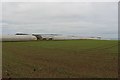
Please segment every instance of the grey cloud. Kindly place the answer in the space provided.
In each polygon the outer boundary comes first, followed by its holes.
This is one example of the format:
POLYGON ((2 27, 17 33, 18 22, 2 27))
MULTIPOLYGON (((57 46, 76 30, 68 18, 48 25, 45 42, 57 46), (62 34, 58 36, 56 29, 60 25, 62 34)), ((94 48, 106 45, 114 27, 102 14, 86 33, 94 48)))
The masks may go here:
POLYGON ((54 33, 73 34, 81 34, 81 35, 85 34, 87 35, 92 34, 96 35, 100 34, 105 37, 109 37, 108 33, 109 34, 113 34, 116 38, 117 36, 117 28, 118 30, 117 22, 118 18, 117 13, 117 3, 108 3, 110 2, 102 3, 94 3, 96 2, 90 3, 51 3, 45 3, 39 2, 41 3, 33 3, 35 2, 29 3, 29 2, 27 3, 3 3, 3 20, 4 22, 3 27, 3 31, 7 33, 7 32, 11 31, 11 33, 19 32, 38 33, 54 33))

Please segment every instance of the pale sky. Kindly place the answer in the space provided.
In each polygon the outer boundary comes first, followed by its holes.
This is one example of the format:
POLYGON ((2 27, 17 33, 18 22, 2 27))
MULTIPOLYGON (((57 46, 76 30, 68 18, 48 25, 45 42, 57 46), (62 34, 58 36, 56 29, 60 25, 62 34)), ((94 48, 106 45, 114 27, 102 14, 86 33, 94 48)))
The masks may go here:
POLYGON ((117 38, 118 36, 118 3, 112 2, 5 2, 3 3, 2 4, 2 20, 0 23, 1 24, 2 22, 2 33, 5 34, 15 34, 16 32, 31 33, 48 33, 67 34, 73 34, 83 36, 101 36, 109 38, 117 38))

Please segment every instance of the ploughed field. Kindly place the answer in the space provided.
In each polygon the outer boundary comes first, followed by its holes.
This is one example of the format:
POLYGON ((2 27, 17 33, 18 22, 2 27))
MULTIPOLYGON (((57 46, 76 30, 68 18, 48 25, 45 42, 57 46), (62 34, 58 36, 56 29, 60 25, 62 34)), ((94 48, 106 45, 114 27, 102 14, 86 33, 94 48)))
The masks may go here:
POLYGON ((2 51, 3 51, 2 55, 3 65, 2 63, 3 69, 3 77, 6 78, 115 78, 119 75, 117 73, 118 67, 118 41, 102 40, 69 40, 67 41, 40 41, 20 42, 3 42, 2 45, 2 51))

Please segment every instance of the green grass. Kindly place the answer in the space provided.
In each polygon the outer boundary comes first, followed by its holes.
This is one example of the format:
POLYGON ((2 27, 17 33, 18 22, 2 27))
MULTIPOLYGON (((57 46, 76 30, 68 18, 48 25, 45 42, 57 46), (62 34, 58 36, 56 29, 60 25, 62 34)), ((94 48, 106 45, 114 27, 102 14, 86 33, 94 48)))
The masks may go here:
POLYGON ((71 77, 74 78, 115 78, 119 75, 117 73, 118 65, 117 67, 118 59, 118 41, 97 40, 96 40, 71 40, 67 41, 40 41, 20 42, 3 42, 2 46, 3 54, 3 62, 3 77, 20 78, 65 78, 71 77))

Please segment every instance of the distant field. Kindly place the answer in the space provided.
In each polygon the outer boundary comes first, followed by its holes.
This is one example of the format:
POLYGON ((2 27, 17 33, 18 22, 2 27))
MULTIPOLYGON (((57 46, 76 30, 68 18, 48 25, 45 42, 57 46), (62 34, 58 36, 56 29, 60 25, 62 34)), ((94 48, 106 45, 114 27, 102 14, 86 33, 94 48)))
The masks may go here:
POLYGON ((68 41, 41 41, 21 42, 3 42, 2 46, 3 54, 3 62, 3 77, 18 78, 63 78, 116 78, 118 75, 118 70, 117 72, 118 67, 117 62, 118 64, 118 43, 117 41, 93 40, 72 40, 68 41))

